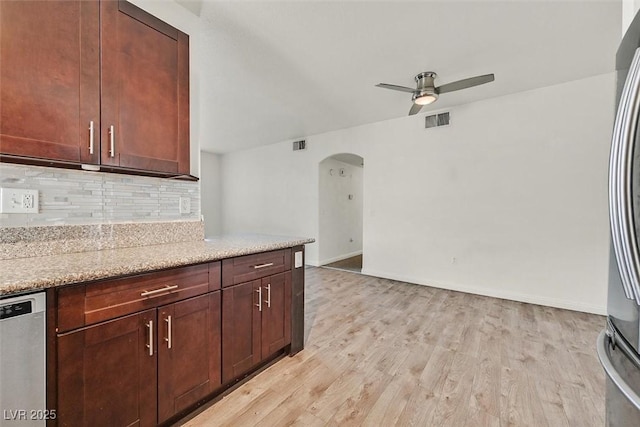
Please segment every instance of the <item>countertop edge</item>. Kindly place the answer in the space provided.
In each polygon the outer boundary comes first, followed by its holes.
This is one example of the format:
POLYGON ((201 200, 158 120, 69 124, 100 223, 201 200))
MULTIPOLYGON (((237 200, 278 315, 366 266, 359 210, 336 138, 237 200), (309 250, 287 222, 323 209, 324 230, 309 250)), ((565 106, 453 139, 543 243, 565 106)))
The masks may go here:
MULTIPOLYGON (((285 240, 242 245, 227 242, 223 244, 215 239, 208 239, 195 243, 201 248, 194 248, 191 254, 166 255, 161 257, 148 257, 132 264, 126 262, 126 258, 151 247, 155 252, 166 248, 167 252, 174 248, 182 248, 190 243, 176 243, 100 251, 85 252, 78 254, 56 255, 45 257, 0 261, 0 266, 12 262, 16 264, 25 264, 36 259, 48 259, 53 262, 57 259, 63 259, 75 256, 107 258, 102 264, 97 261, 95 266, 89 266, 76 271, 61 271, 55 268, 50 271, 43 269, 40 277, 32 278, 26 278, 6 283, 0 283, 0 296, 4 297, 40 291, 50 288, 129 276, 185 266, 210 262, 235 257, 276 250, 291 248, 315 242, 314 238, 293 238, 285 240), (121 263, 108 258, 117 258, 118 254, 123 254, 127 255, 121 263)), ((273 236, 274 239, 287 239, 277 236, 273 236)))

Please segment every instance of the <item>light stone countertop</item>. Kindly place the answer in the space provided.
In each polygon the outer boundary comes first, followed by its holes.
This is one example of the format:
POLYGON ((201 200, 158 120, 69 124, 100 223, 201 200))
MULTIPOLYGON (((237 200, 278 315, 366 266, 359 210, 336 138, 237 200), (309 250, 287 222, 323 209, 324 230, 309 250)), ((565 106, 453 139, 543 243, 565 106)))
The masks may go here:
POLYGON ((69 284, 129 275, 162 269, 212 261, 255 253, 292 247, 314 242, 316 239, 252 234, 239 234, 218 237, 197 241, 74 253, 18 259, 0 260, 0 295, 4 295, 42 289, 69 284))

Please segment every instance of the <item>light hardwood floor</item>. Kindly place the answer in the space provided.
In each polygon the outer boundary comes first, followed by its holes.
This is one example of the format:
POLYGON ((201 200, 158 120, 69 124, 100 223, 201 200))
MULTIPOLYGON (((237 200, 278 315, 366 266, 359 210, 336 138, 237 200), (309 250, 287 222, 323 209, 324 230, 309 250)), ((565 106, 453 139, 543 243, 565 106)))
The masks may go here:
POLYGON ((322 267, 332 268, 356 272, 360 273, 362 269, 362 265, 363 255, 358 255, 353 257, 352 257, 332 263, 328 264, 322 267))
POLYGON ((604 426, 604 375, 595 355, 595 340, 605 321, 604 317, 397 282, 332 269, 310 268, 306 270, 306 348, 296 356, 284 358, 187 422, 186 426, 411 426, 604 426))

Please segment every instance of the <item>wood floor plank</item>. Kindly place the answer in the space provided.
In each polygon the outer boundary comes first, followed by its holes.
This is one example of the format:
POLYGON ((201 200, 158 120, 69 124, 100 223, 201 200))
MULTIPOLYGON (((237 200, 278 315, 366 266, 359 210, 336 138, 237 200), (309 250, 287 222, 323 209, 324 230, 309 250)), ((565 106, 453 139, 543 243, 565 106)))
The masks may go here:
POLYGON ((472 406, 470 409, 464 424, 462 425, 465 427, 500 427, 501 425, 499 416, 496 416, 488 413, 477 407, 472 406))
POLYGON ((500 415, 499 404, 500 400, 501 374, 501 368, 498 360, 489 357, 485 357, 478 362, 473 380, 470 404, 474 408, 474 412, 479 412, 483 415, 486 414, 499 419, 500 415))
POLYGON ((501 372, 501 397, 500 402, 501 420, 501 424, 507 426, 530 426, 543 427, 550 426, 545 415, 542 401, 535 387, 535 383, 527 372, 504 367, 501 372))
POLYGON ((348 398, 335 411, 334 415, 330 418, 329 423, 341 426, 358 426, 363 424, 371 410, 391 381, 393 377, 375 370, 367 373, 366 378, 357 388, 351 391, 348 398))
POLYGON ((595 355, 595 339, 604 326, 604 317, 415 285, 331 269, 306 268, 305 349, 293 357, 286 357, 263 371, 192 419, 176 425, 199 426, 434 426, 479 427, 532 426, 600 426, 604 424, 604 374, 595 355))
POLYGON ((442 395, 444 387, 451 369, 455 352, 451 350, 438 347, 434 347, 423 371, 420 376, 420 385, 424 388, 431 390, 434 394, 438 396, 442 395))
POLYGON ((373 406, 361 425, 374 427, 394 425, 406 407, 413 394, 419 386, 414 376, 408 373, 394 376, 373 406))
POLYGON ((351 370, 340 376, 328 387, 324 390, 316 400, 312 403, 308 409, 309 412, 317 417, 322 419, 327 422, 333 418, 337 411, 348 399, 352 399, 366 380, 366 376, 360 371, 351 370))
POLYGON ((453 355, 450 367, 448 370, 442 393, 439 400, 432 417, 428 425, 438 426, 447 427, 445 426, 457 427, 465 424, 470 411, 470 401, 474 376, 478 364, 477 359, 460 352, 458 352, 453 355))
POLYGON ((439 402, 439 398, 432 391, 419 386, 414 390, 405 407, 396 421, 395 425, 402 426, 414 426, 416 427, 429 426, 430 419, 431 420, 439 402))

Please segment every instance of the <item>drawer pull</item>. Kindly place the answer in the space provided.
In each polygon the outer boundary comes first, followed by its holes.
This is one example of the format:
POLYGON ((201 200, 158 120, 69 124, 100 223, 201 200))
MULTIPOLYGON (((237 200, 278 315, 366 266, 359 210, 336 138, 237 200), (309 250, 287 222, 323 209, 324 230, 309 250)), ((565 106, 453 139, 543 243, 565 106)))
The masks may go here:
POLYGON ((273 263, 266 263, 264 264, 254 265, 254 269, 260 269, 272 266, 275 264, 273 263))
POLYGON ((89 154, 92 155, 94 154, 94 122, 90 120, 89 129, 89 154))
POLYGON ((154 352, 153 343, 153 321, 151 320, 145 325, 148 329, 149 333, 148 343, 146 346, 149 350, 148 352, 149 356, 153 356, 154 352))
POLYGON ((176 289, 180 286, 176 285, 167 285, 164 287, 159 289, 148 291, 144 291, 140 294, 142 298, 143 297, 154 295, 161 293, 168 292, 176 289))
POLYGON ((256 291, 258 294, 258 304, 254 304, 259 308, 260 313, 262 310, 262 289, 261 287, 256 290, 256 291))
POLYGON ((109 128, 110 146, 109 151, 109 155, 111 158, 115 157, 115 130, 113 125, 112 124, 109 128))
POLYGON ((170 315, 164 320, 167 324, 167 338, 166 336, 165 340, 167 343, 167 348, 170 349, 172 348, 172 316, 170 315))
POLYGON ((267 307, 270 308, 271 304, 271 286, 269 283, 266 288, 267 288, 267 297, 266 304, 267 302, 267 307))

